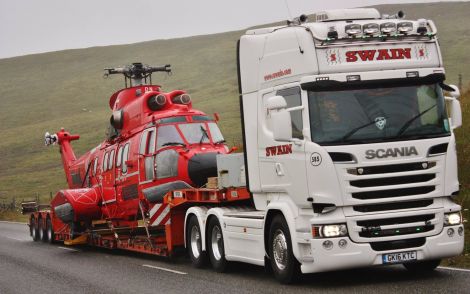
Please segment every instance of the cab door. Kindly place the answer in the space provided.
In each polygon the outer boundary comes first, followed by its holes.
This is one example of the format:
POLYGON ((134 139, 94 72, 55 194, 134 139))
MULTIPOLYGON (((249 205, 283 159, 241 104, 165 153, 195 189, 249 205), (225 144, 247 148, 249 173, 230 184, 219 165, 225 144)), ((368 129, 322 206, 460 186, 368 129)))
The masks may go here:
POLYGON ((259 160, 261 185, 264 192, 273 193, 286 193, 292 198, 303 197, 308 194, 305 161, 305 141, 304 134, 305 116, 304 105, 301 93, 301 89, 298 85, 292 84, 277 87, 264 95, 260 106, 262 110, 260 114, 264 115, 259 120, 260 124, 258 135, 259 148, 258 153, 259 160), (292 132, 292 141, 274 141, 271 117, 267 108, 267 102, 269 98, 274 96, 281 96, 285 98, 288 110, 291 114, 292 132))

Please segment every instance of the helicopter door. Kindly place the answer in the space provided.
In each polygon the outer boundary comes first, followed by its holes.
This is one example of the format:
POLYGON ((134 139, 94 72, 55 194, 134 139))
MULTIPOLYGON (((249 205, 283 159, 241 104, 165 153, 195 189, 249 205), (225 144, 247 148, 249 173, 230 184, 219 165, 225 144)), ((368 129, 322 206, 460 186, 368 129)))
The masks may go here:
POLYGON ((115 182, 114 161, 115 155, 115 146, 111 146, 110 148, 106 149, 104 153, 102 163, 102 184, 104 204, 112 203, 116 201, 116 193, 114 184, 115 182))
POLYGON ((155 127, 153 127, 143 131, 141 137, 139 151, 139 164, 140 180, 140 184, 150 183, 155 177, 155 168, 154 157, 155 149, 156 131, 155 127))

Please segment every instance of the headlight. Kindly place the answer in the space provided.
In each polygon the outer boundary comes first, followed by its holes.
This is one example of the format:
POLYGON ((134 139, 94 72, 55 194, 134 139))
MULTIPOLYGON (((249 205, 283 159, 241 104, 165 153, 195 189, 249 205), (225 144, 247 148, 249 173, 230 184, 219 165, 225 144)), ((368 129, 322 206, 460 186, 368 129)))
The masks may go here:
POLYGON ((313 225, 312 228, 312 236, 315 238, 321 238, 338 237, 347 236, 348 233, 346 224, 334 224, 330 225, 313 225))
POLYGON ((453 213, 448 213, 444 215, 444 225, 447 226, 457 225, 461 224, 461 213, 459 212, 455 212, 453 213))

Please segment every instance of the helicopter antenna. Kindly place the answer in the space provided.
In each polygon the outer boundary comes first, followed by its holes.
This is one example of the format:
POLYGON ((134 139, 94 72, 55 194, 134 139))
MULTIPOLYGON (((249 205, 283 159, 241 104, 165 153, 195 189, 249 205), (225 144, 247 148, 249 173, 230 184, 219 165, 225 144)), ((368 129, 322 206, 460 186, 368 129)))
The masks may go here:
POLYGON ((148 77, 151 85, 152 81, 151 76, 154 72, 166 72, 167 74, 171 74, 171 65, 169 64, 162 66, 154 67, 140 63, 133 63, 130 65, 122 67, 110 68, 104 68, 105 72, 103 77, 106 78, 110 75, 116 74, 120 74, 124 75, 125 81, 125 87, 127 88, 129 79, 129 87, 132 87, 142 85, 147 82, 148 77))

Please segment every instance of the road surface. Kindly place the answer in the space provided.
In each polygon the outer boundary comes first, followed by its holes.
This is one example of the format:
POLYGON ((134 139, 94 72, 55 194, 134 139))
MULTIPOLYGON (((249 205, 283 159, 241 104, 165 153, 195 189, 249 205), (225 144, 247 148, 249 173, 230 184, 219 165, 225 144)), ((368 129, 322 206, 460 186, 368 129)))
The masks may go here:
POLYGON ((58 244, 51 245, 40 242, 33 242, 29 236, 28 227, 24 224, 0 222, 0 294, 20 293, 140 293, 267 293, 404 293, 470 293, 470 270, 456 270, 440 268, 433 273, 422 276, 413 276, 400 266, 379 267, 338 272, 306 275, 297 285, 279 285, 271 275, 264 272, 263 268, 244 264, 232 264, 229 273, 222 274, 213 272, 209 267, 205 269, 194 269, 185 257, 171 262, 165 259, 141 254, 84 247, 65 247, 58 244))

